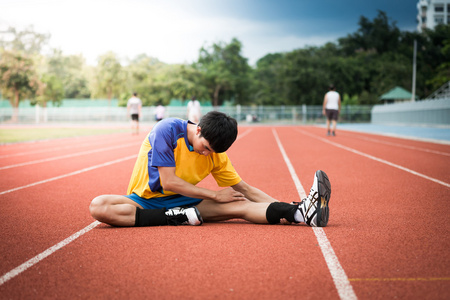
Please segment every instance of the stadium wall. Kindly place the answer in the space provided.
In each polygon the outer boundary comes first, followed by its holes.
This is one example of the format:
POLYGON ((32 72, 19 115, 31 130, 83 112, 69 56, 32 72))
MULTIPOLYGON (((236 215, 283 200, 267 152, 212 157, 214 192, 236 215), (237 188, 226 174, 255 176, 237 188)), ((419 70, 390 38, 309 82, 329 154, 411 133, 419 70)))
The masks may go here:
POLYGON ((378 124, 419 125, 450 125, 450 99, 437 99, 435 100, 425 100, 413 102, 408 102, 393 104, 377 105, 372 108, 371 117, 371 122, 378 124))

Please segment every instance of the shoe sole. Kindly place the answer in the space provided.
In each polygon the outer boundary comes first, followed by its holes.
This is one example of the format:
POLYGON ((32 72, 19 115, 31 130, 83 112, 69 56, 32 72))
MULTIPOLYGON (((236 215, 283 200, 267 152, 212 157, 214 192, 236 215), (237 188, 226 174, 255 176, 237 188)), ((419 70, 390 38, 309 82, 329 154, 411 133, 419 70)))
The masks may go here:
POLYGON ((326 173, 320 170, 316 172, 318 182, 318 186, 319 202, 317 206, 317 227, 326 227, 329 219, 329 208, 328 204, 330 200, 331 190, 331 186, 330 182, 326 173))
POLYGON ((203 220, 198 209, 196 208, 198 207, 193 206, 195 207, 193 207, 197 216, 197 218, 199 222, 200 223, 194 224, 192 225, 196 226, 199 226, 203 224, 203 220))

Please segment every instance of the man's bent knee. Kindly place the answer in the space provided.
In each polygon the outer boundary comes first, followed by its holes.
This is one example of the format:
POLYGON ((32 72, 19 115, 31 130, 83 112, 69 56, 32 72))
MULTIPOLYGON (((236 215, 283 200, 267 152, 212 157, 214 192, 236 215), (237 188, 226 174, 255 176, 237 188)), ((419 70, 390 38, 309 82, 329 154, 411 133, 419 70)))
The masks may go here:
POLYGON ((108 203, 106 195, 102 195, 97 197, 92 200, 90 204, 89 209, 91 216, 97 220, 101 221, 104 217, 108 203))

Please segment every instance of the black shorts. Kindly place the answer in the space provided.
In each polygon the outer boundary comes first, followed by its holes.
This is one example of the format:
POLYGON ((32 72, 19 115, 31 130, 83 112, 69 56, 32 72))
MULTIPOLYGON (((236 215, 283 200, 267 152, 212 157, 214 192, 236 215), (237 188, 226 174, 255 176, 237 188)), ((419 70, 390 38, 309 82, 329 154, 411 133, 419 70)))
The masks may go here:
POLYGON ((328 120, 333 120, 337 121, 339 115, 339 111, 337 110, 330 109, 326 109, 326 115, 328 120))
POLYGON ((139 114, 131 114, 131 119, 134 121, 139 121, 139 114))

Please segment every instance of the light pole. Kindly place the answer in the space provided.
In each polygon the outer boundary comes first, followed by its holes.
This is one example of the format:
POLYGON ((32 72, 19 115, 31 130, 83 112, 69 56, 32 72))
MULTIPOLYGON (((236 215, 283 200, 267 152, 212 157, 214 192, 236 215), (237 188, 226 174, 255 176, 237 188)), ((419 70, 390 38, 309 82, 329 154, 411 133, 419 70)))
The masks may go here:
POLYGON ((412 84, 412 97, 411 101, 414 102, 415 100, 416 79, 416 62, 417 46, 417 42, 418 41, 414 40, 414 45, 413 62, 413 67, 412 84))

